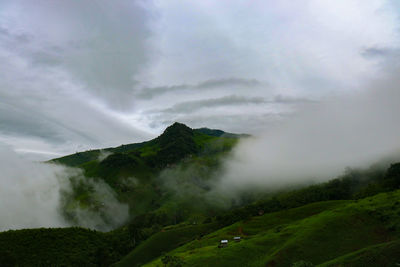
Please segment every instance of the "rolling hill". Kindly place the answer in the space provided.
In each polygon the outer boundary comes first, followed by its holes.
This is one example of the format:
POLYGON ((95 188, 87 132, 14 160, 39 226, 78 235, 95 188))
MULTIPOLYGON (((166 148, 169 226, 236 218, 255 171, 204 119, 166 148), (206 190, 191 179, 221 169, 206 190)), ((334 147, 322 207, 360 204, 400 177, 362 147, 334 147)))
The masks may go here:
MULTIPOLYGON (((388 266, 400 263, 400 190, 394 192, 384 193, 364 199, 355 201, 331 201, 319 202, 288 210, 252 217, 198 238, 168 253, 170 256, 179 258, 186 266, 291 266, 297 262, 305 261, 320 266, 388 266), (218 248, 219 240, 228 239, 230 244, 225 248, 218 248), (233 241, 233 236, 241 236, 242 240, 238 242, 233 241)), ((131 253, 117 266, 133 266, 136 261, 137 254, 131 253)), ((144 266, 163 266, 161 257, 144 266)), ((150 239, 143 243, 142 246, 155 241, 150 239)))
POLYGON ((389 166, 364 169, 350 169, 341 176, 323 183, 272 191, 246 192, 234 199, 220 195, 218 200, 231 205, 220 205, 212 201, 208 194, 212 191, 213 183, 220 173, 222 163, 240 139, 249 137, 206 128, 192 129, 183 124, 174 123, 156 138, 145 142, 82 152, 51 160, 50 163, 81 169, 82 177, 69 177, 73 188, 63 199, 61 211, 73 225, 76 219, 75 207, 84 207, 100 214, 103 198, 94 195, 93 186, 97 183, 105 183, 120 202, 129 206, 129 217, 124 224, 111 231, 103 232, 76 227, 45 229, 25 229, 0 233, 0 266, 211 266, 397 266, 400 260, 400 162, 389 166), (230 240, 227 247, 217 248, 222 239, 230 240), (237 236, 241 237, 240 243, 232 240, 237 236))

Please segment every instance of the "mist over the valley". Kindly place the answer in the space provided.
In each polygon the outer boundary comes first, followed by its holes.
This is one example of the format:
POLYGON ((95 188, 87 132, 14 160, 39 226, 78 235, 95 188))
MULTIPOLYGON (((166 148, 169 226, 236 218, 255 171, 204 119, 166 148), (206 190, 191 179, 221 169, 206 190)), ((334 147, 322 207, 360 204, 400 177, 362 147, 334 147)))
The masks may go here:
POLYGON ((56 227, 79 226, 105 231, 119 226, 128 219, 128 207, 117 200, 114 193, 106 183, 84 178, 81 170, 54 164, 35 162, 30 161, 22 157, 6 146, 0 146, 0 213, 1 217, 0 224, 0 230, 46 227, 56 227), (70 179, 72 176, 75 182, 83 181, 92 188, 92 196, 97 202, 98 207, 75 205, 71 207, 73 192, 73 184, 70 179), (65 216, 64 211, 69 212, 69 217, 65 216))

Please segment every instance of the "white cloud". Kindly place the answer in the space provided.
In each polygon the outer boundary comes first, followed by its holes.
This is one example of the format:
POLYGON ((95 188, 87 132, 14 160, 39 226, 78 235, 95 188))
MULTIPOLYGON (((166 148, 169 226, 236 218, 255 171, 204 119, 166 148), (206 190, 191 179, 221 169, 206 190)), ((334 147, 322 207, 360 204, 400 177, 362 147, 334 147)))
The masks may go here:
POLYGON ((72 185, 70 181, 71 176, 79 179, 83 179, 82 172, 80 169, 68 168, 53 164, 35 163, 28 160, 15 153, 8 147, 0 143, 0 167, 1 171, 0 176, 0 212, 1 216, 0 227, 0 231, 11 229, 33 228, 44 227, 65 227, 75 225, 101 230, 109 230, 119 226, 127 220, 129 214, 127 204, 120 203, 116 198, 114 193, 110 187, 103 182, 96 182, 86 179, 84 180, 94 188, 94 199, 100 203, 104 203, 101 207, 94 210, 89 207, 77 207, 72 210, 68 206, 70 214, 75 215, 76 222, 67 221, 64 216, 64 207, 63 202, 66 198, 71 197, 72 185))
POLYGON ((367 4, 362 1, 324 1, 305 0, 301 1, 256 1, 246 2, 240 1, 220 2, 210 1, 192 2, 170 1, 166 2, 158 1, 156 5, 159 9, 160 19, 153 36, 153 44, 159 52, 157 63, 150 70, 148 82, 157 85, 200 82, 206 79, 218 79, 232 77, 265 80, 295 93, 299 92, 312 93, 313 91, 332 90, 336 87, 350 87, 358 84, 360 78, 365 78, 374 71, 373 63, 362 57, 360 50, 371 46, 392 44, 398 41, 396 14, 384 1, 372 1, 367 4))
POLYGON ((55 153, 67 153, 92 147, 103 147, 138 141, 149 137, 144 131, 149 131, 155 136, 171 121, 181 120, 196 126, 210 126, 232 131, 241 128, 249 132, 256 132, 269 126, 270 117, 296 110, 298 104, 288 103, 274 106, 269 103, 244 108, 237 106, 204 107, 191 114, 183 112, 172 115, 168 112, 152 113, 156 109, 161 111, 188 103, 202 103, 211 98, 225 98, 233 94, 243 98, 272 99, 278 95, 316 100, 333 95, 360 90, 373 78, 381 75, 380 60, 365 54, 372 49, 397 49, 399 44, 398 27, 398 14, 392 3, 384 0, 362 1, 319 1, 315 0, 287 1, 199 1, 195 2, 169 1, 87 1, 29 1, 19 0, 0 3, 0 137, 20 151, 47 151, 55 153), (230 118, 225 121, 217 118, 230 118), (252 116, 257 122, 251 121, 252 116))
POLYGON ((307 106, 295 115, 285 119, 275 125, 255 138, 245 140, 239 144, 232 158, 226 162, 226 173, 220 180, 220 188, 229 191, 239 190, 252 187, 269 189, 302 183, 306 181, 323 181, 342 174, 346 167, 360 167, 364 168, 389 156, 394 162, 400 160, 400 143, 398 139, 400 131, 400 125, 397 118, 400 111, 400 106, 398 102, 400 98, 400 91, 397 86, 400 82, 397 73, 374 82, 365 92, 339 97, 325 101, 311 107, 307 106))

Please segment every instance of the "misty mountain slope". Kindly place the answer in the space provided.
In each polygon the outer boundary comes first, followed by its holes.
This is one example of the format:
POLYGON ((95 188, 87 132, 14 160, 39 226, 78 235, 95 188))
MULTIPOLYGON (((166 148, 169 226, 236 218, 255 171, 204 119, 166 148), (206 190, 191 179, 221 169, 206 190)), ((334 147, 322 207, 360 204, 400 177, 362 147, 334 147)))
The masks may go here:
MULTIPOLYGON (((336 263, 347 260, 350 256, 339 259, 340 257, 359 250, 365 248, 364 254, 374 255, 377 260, 383 260, 388 253, 393 257, 388 260, 392 263, 400 261, 400 254, 399 247, 394 245, 379 247, 383 254, 377 254, 373 246, 400 239, 400 191, 384 193, 358 201, 333 201, 316 203, 297 208, 250 218, 219 230, 189 243, 169 253, 169 255, 177 257, 188 266, 288 266, 296 262, 303 260, 319 264, 338 258, 336 263), (229 239, 230 243, 227 248, 220 249, 216 247, 221 239, 229 239), (234 236, 241 236, 243 240, 237 243, 232 241, 234 236)), ((159 266, 161 258, 145 266, 159 266)), ((357 257, 353 256, 353 261, 357 263, 357 257)), ((369 257, 364 255, 365 260, 369 257)))
MULTIPOLYGON (((332 212, 349 204, 348 200, 361 198, 396 189, 400 184, 400 164, 393 164, 389 169, 353 170, 338 178, 324 183, 275 193, 261 188, 256 193, 252 192, 232 196, 221 194, 215 187, 224 160, 240 139, 241 134, 227 137, 218 130, 201 129, 194 130, 182 124, 176 123, 166 129, 162 135, 150 141, 95 151, 82 152, 52 161, 62 163, 81 169, 82 175, 70 178, 72 185, 71 191, 62 194, 61 212, 72 225, 80 225, 81 211, 87 211, 85 219, 97 218, 110 225, 100 230, 117 229, 105 235, 112 240, 93 246, 89 251, 101 254, 102 262, 96 262, 97 258, 77 253, 88 260, 84 264, 106 266, 120 260, 126 266, 152 261, 166 252, 182 257, 195 267, 199 260, 214 265, 215 242, 229 234, 246 234, 249 242, 242 241, 238 248, 249 253, 250 265, 279 260, 279 255, 263 253, 271 247, 297 256, 296 241, 309 245, 306 241, 316 239, 314 231, 320 231, 322 226, 331 222, 350 222, 357 216, 356 212, 332 212), (110 195, 128 208, 126 213, 112 213, 116 210, 109 202, 110 195), (116 224, 113 218, 128 215, 116 224), (190 244, 199 244, 193 252, 190 244), (258 218, 259 210, 267 214, 258 218), (288 227, 284 235, 280 229, 288 227), (265 239, 266 234, 273 239, 265 239), (203 238, 207 233, 208 239, 203 238)), ((16 254, 3 254, 5 258, 15 259, 38 247, 37 243, 26 243, 25 238, 29 238, 37 230, 26 230, 25 235, 9 234, 7 238, 14 238, 28 245, 16 254)), ((356 236, 353 243, 349 242, 346 246, 356 246, 356 249, 343 250, 340 254, 332 254, 327 243, 327 252, 321 259, 309 254, 313 262, 321 263, 363 248, 356 236)), ((363 235, 372 233, 371 240, 363 245, 374 245, 381 241, 373 228, 361 227, 363 235)), ((240 263, 240 252, 231 257, 228 250, 219 255, 229 261, 240 263)), ((84 236, 82 244, 104 237, 103 233, 95 232, 98 237, 84 236)), ((366 217, 366 221, 381 232, 386 230, 378 227, 373 218, 366 217)), ((80 230, 69 230, 72 238, 81 238, 80 230)), ((47 261, 50 256, 39 253, 36 262, 47 261)), ((64 256, 72 249, 85 249, 77 246, 58 253, 64 256)), ((344 225, 330 226, 332 231, 343 230, 344 225)), ((332 246, 343 241, 327 235, 332 241, 332 246)), ((42 230, 43 236, 52 235, 52 230, 42 230)), ((51 242, 43 241, 42 249, 51 246, 51 242)), ((51 263, 58 260, 49 258, 51 263)))
MULTIPOLYGON (((359 257, 351 254, 365 248, 368 253, 375 253, 374 245, 395 240, 399 235, 399 191, 390 192, 359 200, 339 200, 316 202, 320 200, 358 198, 397 188, 400 180, 400 164, 392 164, 388 170, 351 171, 344 177, 320 184, 294 190, 289 190, 257 201, 248 205, 221 209, 205 205, 203 195, 195 195, 189 184, 200 189, 199 185, 191 183, 193 173, 208 176, 211 168, 203 168, 212 165, 217 154, 212 151, 190 157, 160 173, 165 174, 154 178, 159 182, 177 177, 179 183, 188 182, 181 188, 189 191, 178 196, 171 191, 160 197, 160 206, 154 206, 151 211, 135 216, 122 227, 107 233, 97 232, 79 228, 51 229, 30 229, 0 233, 0 243, 3 247, 0 254, 0 262, 10 262, 12 267, 16 261, 21 266, 39 265, 43 263, 64 266, 59 262, 66 257, 65 266, 83 265, 88 266, 107 266, 122 259, 120 263, 129 266, 153 260, 165 253, 181 259, 190 266, 200 265, 200 262, 214 266, 242 264, 246 259, 246 265, 259 266, 273 261, 287 265, 289 260, 307 259, 317 264, 347 256, 346 260, 355 262, 359 257), (230 238, 237 235, 243 236, 244 241, 219 251, 216 247, 221 238, 230 238), (335 253, 331 247, 342 246, 340 253, 335 253), (282 261, 281 254, 288 255, 288 261, 282 261), (253 216, 261 210, 266 213, 262 216, 253 216), (362 235, 368 237, 366 241, 360 239, 362 235), (31 253, 35 253, 36 257, 30 257, 31 253), (304 252, 304 247, 311 248, 304 252), (55 246, 59 249, 53 252, 55 246)), ((398 247, 389 245, 380 248, 386 255, 398 247)), ((77 197, 85 204, 81 197, 88 192, 77 190, 77 197)), ((125 192, 127 197, 134 192, 125 192)), ((159 259, 151 264, 160 263, 159 259)))
MULTIPOLYGON (((165 218, 163 224, 175 224, 193 217, 206 217, 216 210, 210 203, 204 203, 204 196, 210 189, 210 184, 214 174, 219 168, 221 160, 227 155, 243 135, 237 135, 217 130, 210 130, 206 128, 194 130, 181 123, 175 123, 170 126, 158 137, 149 141, 112 148, 82 152, 52 160, 52 162, 82 169, 85 177, 101 182, 105 182, 113 191, 119 201, 128 204, 130 218, 151 212, 161 219, 165 218), (185 191, 186 195, 182 197, 179 191, 185 191), (192 205, 196 202, 200 205, 192 205)), ((84 180, 74 183, 73 195, 65 197, 63 205, 64 212, 69 220, 76 221, 75 207, 89 208, 94 212, 101 208, 102 203, 101 198, 92 196, 93 186, 84 180), (94 202, 95 197, 99 200, 94 202)))

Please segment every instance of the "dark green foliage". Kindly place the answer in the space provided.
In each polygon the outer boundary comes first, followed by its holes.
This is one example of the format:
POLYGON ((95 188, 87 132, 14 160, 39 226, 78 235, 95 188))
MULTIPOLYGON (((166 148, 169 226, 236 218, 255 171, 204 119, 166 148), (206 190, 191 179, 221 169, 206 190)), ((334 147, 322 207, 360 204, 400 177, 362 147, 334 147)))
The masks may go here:
POLYGON ((301 260, 303 261, 299 261, 292 264, 292 267, 313 267, 316 266, 311 263, 312 262, 305 261, 301 260))
POLYGON ((200 128, 198 129, 194 129, 194 132, 205 134, 211 136, 219 137, 232 138, 250 137, 250 135, 246 134, 234 134, 225 132, 221 130, 215 129, 204 128, 200 128))
POLYGON ((105 168, 119 168, 123 167, 127 165, 132 165, 134 166, 138 164, 137 160, 134 159, 134 158, 122 153, 116 153, 112 154, 103 160, 101 163, 104 169, 105 168))
POLYGON ((397 188, 395 189, 400 188, 400 163, 395 163, 397 164, 392 164, 388 170, 384 178, 384 186, 390 189, 397 188))
POLYGON ((400 266, 400 240, 392 241, 370 246, 345 255, 320 265, 318 266, 324 267, 328 267, 345 266, 354 267, 377 266, 400 266))
POLYGON ((220 137, 224 135, 225 134, 227 134, 224 131, 215 129, 203 128, 198 128, 200 129, 196 129, 193 131, 205 134, 211 136, 220 137))
POLYGON ((123 153, 138 149, 150 144, 151 142, 152 141, 148 141, 144 142, 131 144, 122 145, 114 148, 107 148, 103 150, 109 152, 114 153, 123 153))
POLYGON ((183 260, 176 256, 165 255, 161 260, 161 262, 165 265, 163 266, 170 267, 179 267, 183 266, 183 260))
POLYGON ((112 263, 118 261, 121 257, 127 253, 126 249, 132 249, 117 233, 104 233, 75 227, 73 228, 31 229, 1 232, 0 235, 0 266, 98 266, 108 266, 112 263), (115 246, 119 242, 119 247, 115 246))
POLYGON ((14 254, 9 250, 2 250, 4 251, 0 251, 0 267, 13 267, 17 265, 17 261, 14 254))
POLYGON ((100 153, 100 150, 88 150, 90 151, 81 152, 77 152, 74 154, 55 159, 54 159, 49 162, 59 163, 68 166, 75 167, 87 162, 97 159, 100 153))
POLYGON ((180 160, 190 155, 198 152, 198 148, 193 138, 194 134, 192 129, 183 124, 175 123, 166 129, 163 134, 158 137, 157 140, 160 146, 160 149, 155 157, 155 160, 158 167, 163 167, 169 164, 177 163, 180 160))

